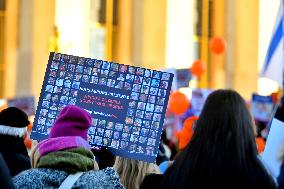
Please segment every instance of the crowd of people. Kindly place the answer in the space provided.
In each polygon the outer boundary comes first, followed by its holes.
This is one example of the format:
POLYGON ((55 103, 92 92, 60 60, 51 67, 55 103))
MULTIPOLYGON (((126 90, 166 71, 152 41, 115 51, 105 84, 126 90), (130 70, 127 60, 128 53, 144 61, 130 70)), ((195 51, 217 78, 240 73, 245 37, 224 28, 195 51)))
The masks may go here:
POLYGON ((24 144, 24 139, 27 125, 30 123, 26 114, 18 108, 10 107, 0 112, 0 188, 19 188, 23 189, 44 188, 120 188, 133 189, 160 188, 164 189, 183 188, 282 188, 284 181, 284 165, 282 165, 280 174, 278 178, 273 178, 269 171, 262 162, 257 150, 255 139, 256 135, 256 127, 244 100, 235 90, 216 90, 209 95, 199 117, 191 120, 194 127, 182 129, 187 133, 188 141, 179 141, 177 152, 162 133, 158 155, 155 163, 151 163, 114 156, 105 148, 93 149, 89 146, 87 133, 92 124, 92 119, 88 112, 74 105, 69 105, 62 109, 51 129, 48 139, 41 141, 33 146, 29 156, 24 144))

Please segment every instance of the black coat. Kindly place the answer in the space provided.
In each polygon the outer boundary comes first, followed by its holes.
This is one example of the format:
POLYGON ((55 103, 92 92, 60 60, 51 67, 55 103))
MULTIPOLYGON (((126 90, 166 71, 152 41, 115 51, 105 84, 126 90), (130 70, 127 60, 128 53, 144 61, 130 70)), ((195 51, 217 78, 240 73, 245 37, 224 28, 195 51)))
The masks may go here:
POLYGON ((3 189, 13 189, 15 188, 13 184, 13 183, 9 170, 3 157, 1 153, 0 154, 0 187, 3 189))
POLYGON ((0 151, 2 154, 4 158, 9 169, 10 173, 12 177, 18 174, 23 171, 31 168, 31 165, 27 150, 24 143, 23 138, 12 136, 4 135, 0 135, 0 151))
POLYGON ((284 187, 284 164, 283 162, 280 169, 280 173, 277 179, 278 185, 277 189, 283 189, 284 187))

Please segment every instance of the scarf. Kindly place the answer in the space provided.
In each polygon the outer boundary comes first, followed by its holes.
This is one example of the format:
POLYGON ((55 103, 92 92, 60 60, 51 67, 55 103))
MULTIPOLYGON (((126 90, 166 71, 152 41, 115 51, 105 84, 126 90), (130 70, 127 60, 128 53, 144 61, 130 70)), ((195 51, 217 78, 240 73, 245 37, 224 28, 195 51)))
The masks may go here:
POLYGON ((81 148, 75 148, 59 151, 48 153, 48 154, 41 157, 40 158, 38 162, 35 166, 37 168, 49 168, 61 170, 66 172, 70 174, 73 174, 77 172, 82 172, 92 170, 94 170, 94 157, 93 153, 89 150, 79 147, 81 148))
POLYGON ((88 149, 90 149, 90 147, 87 141, 81 137, 77 136, 62 136, 64 137, 49 138, 45 140, 40 142, 38 145, 40 155, 43 156, 51 152, 53 152, 66 149, 80 147, 88 149))
POLYGON ((35 168, 37 163, 41 157, 51 152, 54 152, 63 150, 68 149, 81 147, 86 149, 90 149, 90 147, 87 141, 82 138, 78 136, 67 136, 63 137, 49 138, 47 139, 42 141, 36 145, 31 149, 30 158, 32 167, 35 168))

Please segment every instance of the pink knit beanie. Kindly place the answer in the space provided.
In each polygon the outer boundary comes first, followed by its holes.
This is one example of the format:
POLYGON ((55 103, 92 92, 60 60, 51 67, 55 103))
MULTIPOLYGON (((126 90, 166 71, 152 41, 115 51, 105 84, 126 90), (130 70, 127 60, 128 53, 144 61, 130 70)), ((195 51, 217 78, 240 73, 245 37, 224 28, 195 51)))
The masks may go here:
POLYGON ((87 132, 88 130, 91 126, 92 122, 91 115, 86 111, 76 106, 72 105, 69 105, 64 108, 61 111, 58 117, 50 131, 49 138, 53 138, 67 136, 79 136, 86 140, 87 140, 87 132))

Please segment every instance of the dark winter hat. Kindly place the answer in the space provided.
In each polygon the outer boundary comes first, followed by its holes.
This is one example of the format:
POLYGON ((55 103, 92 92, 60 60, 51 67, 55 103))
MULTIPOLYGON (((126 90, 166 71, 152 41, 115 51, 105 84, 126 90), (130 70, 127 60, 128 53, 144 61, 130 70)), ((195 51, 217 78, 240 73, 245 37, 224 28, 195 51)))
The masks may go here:
POLYGON ((31 123, 30 122, 26 113, 18 108, 14 107, 10 107, 5 109, 0 112, 0 125, 8 126, 11 127, 22 128, 27 126, 31 123))
POLYGON ((76 106, 72 105, 69 105, 62 109, 58 117, 50 131, 49 138, 61 137, 66 136, 79 136, 86 140, 87 140, 87 132, 91 125, 92 125, 92 121, 91 116, 88 112, 76 106))

